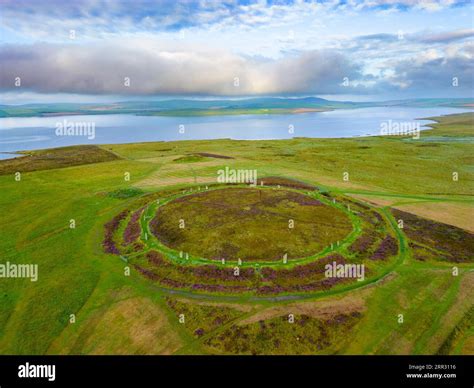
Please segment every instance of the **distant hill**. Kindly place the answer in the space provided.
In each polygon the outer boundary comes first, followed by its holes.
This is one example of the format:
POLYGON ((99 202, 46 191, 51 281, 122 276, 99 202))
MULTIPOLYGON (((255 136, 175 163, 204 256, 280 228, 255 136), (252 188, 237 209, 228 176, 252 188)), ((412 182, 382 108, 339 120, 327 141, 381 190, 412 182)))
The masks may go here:
POLYGON ((213 100, 201 99, 178 99, 147 101, 127 101, 107 104, 103 103, 59 103, 12 105, 0 105, 0 117, 17 117, 50 116, 81 114, 85 115, 102 114, 125 114, 181 116, 229 114, 258 114, 281 113, 296 113, 300 110, 309 110, 320 111, 338 109, 352 109, 368 107, 395 106, 434 107, 438 106, 457 107, 474 107, 474 99, 417 99, 374 102, 332 101, 315 97, 291 98, 267 97, 259 98, 235 99, 217 99, 213 100))

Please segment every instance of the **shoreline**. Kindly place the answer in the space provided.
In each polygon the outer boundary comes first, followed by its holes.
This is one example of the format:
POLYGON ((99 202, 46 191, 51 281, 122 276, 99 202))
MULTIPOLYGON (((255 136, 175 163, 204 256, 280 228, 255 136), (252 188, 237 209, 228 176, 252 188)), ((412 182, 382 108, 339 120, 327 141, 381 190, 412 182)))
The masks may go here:
MULTIPOLYGON (((413 137, 410 135, 400 135, 396 134, 392 135, 382 135, 379 133, 375 134, 365 133, 367 134, 336 137, 321 137, 299 136, 284 138, 270 138, 248 139, 236 139, 227 137, 217 138, 186 139, 180 140, 160 140, 120 142, 86 143, 67 145, 56 147, 39 148, 28 150, 2 151, 0 150, 0 162, 4 160, 11 160, 28 156, 35 152, 40 151, 53 150, 71 147, 96 146, 100 147, 117 144, 136 144, 159 143, 186 142, 213 141, 224 141, 222 140, 255 142, 268 141, 286 141, 296 139, 319 139, 323 140, 338 139, 359 139, 379 137, 384 138, 392 138, 413 137), (1 158, 2 155, 14 155, 11 157, 1 158)), ((468 113, 474 113, 474 112, 466 112, 454 113, 438 116, 422 117, 416 118, 413 120, 422 121, 430 121, 422 125, 420 132, 432 130, 434 125, 438 124, 441 117, 446 117, 460 115, 468 113)), ((306 112, 295 113, 295 114, 314 113, 319 113, 317 112, 306 112)))

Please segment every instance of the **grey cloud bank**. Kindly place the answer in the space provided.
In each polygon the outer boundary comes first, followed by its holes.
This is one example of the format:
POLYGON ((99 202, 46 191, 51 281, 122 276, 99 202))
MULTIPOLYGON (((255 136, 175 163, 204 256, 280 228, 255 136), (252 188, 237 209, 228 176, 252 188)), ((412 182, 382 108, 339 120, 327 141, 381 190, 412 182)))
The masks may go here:
POLYGON ((380 99, 430 97, 471 97, 473 88, 473 51, 472 6, 467 1, 435 0, 305 1, 268 2, 264 1, 199 1, 137 0, 132 4, 126 0, 81 0, 70 2, 59 0, 0 0, 0 91, 4 102, 15 94, 70 95, 99 97, 108 96, 256 96, 263 95, 302 96, 307 95, 356 96, 377 95, 380 99), (69 37, 70 29, 74 30, 74 40, 69 37))
POLYGON ((81 45, 50 44, 42 43, 30 45, 5 45, 0 48, 0 92, 29 91, 44 93, 60 93, 130 95, 191 95, 234 96, 269 95, 342 94, 360 94, 408 91, 414 95, 432 92, 447 96, 471 96, 473 87, 472 44, 446 53, 426 52, 411 58, 394 59, 386 63, 387 69, 392 69, 388 77, 382 73, 379 77, 364 73, 362 61, 355 62, 353 58, 333 49, 301 51, 276 59, 238 55, 228 51, 181 48, 161 48, 151 44, 128 44, 110 44, 100 43, 81 45), (451 86, 453 78, 459 79, 455 89, 451 86), (21 87, 15 84, 19 76, 21 87))
POLYGON ((0 59, 3 65, 0 74, 0 88, 4 91, 15 90, 15 79, 20 76, 22 89, 45 93, 135 94, 185 94, 240 95, 319 93, 337 93, 343 90, 343 78, 355 79, 361 76, 359 67, 352 63, 340 53, 324 50, 303 52, 293 56, 275 60, 240 56, 222 51, 159 50, 142 46, 135 47, 129 46, 91 45, 84 47, 77 45, 64 45, 36 44, 24 46, 6 46, 0 49, 0 59))

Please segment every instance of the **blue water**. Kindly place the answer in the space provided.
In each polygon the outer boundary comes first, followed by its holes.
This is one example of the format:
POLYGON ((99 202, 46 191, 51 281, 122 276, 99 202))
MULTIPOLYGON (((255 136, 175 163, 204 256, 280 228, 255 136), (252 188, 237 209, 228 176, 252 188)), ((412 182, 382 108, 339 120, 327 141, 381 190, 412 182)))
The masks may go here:
MULTIPOLYGON (((82 144, 109 144, 156 141, 193 140, 228 138, 243 140, 274 139, 285 139, 295 137, 334 138, 380 135, 381 124, 389 120, 393 122, 411 122, 420 118, 472 111, 465 109, 436 107, 436 108, 378 107, 370 108, 294 114, 244 115, 200 117, 177 117, 118 115, 104 115, 13 118, 0 118, 0 159, 10 158, 16 155, 1 153, 22 150, 31 150, 82 144), (56 132, 57 123, 65 121, 69 123, 83 122, 95 125, 95 136, 91 139, 84 135, 58 136, 56 132)), ((423 119, 420 123, 422 130, 428 121, 423 119)))

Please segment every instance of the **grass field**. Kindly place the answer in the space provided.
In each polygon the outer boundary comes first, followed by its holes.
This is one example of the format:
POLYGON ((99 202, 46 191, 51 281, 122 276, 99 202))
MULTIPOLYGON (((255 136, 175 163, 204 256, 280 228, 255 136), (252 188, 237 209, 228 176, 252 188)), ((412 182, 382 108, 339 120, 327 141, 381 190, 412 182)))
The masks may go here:
POLYGON ((312 198, 295 192, 255 189, 226 189, 190 195, 180 200, 175 200, 165 206, 159 208, 153 222, 155 226, 153 232, 159 239, 175 249, 217 259, 268 260, 281 260, 285 254, 290 258, 304 257, 320 251, 332 242, 343 240, 351 230, 350 220, 344 213, 336 208, 326 205, 312 198), (179 220, 183 220, 182 229, 179 220), (293 228, 288 226, 293 221, 293 228), (331 220, 330 223, 323 220, 331 220))
MULTIPOLYGON (((90 147, 82 146, 34 152, 24 158, 0 162, 0 202, 2 238, 0 242, 2 262, 39 264, 38 282, 17 278, 0 278, 0 354, 223 354, 233 353, 322 354, 474 354, 474 257, 473 253, 474 185, 474 114, 440 117, 432 130, 422 132, 420 139, 389 137, 255 141, 220 140, 141 143, 90 147), (324 200, 351 206, 352 228, 358 231, 334 252, 355 263, 366 263, 369 271, 366 281, 345 283, 309 292, 293 291, 303 281, 289 269, 269 267, 265 276, 276 276, 278 287, 289 287, 283 292, 262 297, 236 292, 208 292, 159 284, 137 270, 136 265, 153 265, 153 242, 145 234, 147 224, 161 207, 148 207, 158 199, 187 194, 181 198, 193 198, 190 192, 215 184, 218 170, 225 168, 256 170, 273 194, 291 190, 310 191, 324 200), (105 253, 103 243, 107 224, 124 211, 123 220, 117 221, 109 239, 126 254, 105 253), (380 244, 388 236, 396 242, 396 255, 379 260, 380 244), (299 188, 275 188, 287 179, 304 184, 299 188), (125 234, 129 242, 143 245, 122 245, 125 234)), ((197 261, 187 267, 179 263, 168 272, 191 280, 193 265, 207 280, 206 264, 197 261)), ((175 247, 206 256, 211 246, 232 238, 212 241, 204 241, 196 252, 179 240, 175 247)), ((349 234, 344 218, 331 225, 336 240, 349 234)), ((283 201, 279 212, 298 213, 299 201, 283 201)), ((262 257, 272 243, 268 238, 251 249, 262 257)), ((256 207, 265 216, 272 209, 257 201, 256 207)), ((330 223, 338 212, 318 214, 330 223)), ((315 245, 314 254, 332 241, 328 239, 315 245)), ((202 231, 187 242, 197 247, 202 231)), ((324 259, 316 255, 306 266, 324 259)), ((242 281, 255 286, 251 277, 242 281)), ((296 255, 311 255, 313 250, 296 255)), ((209 228, 208 219, 201 228, 209 228)))

